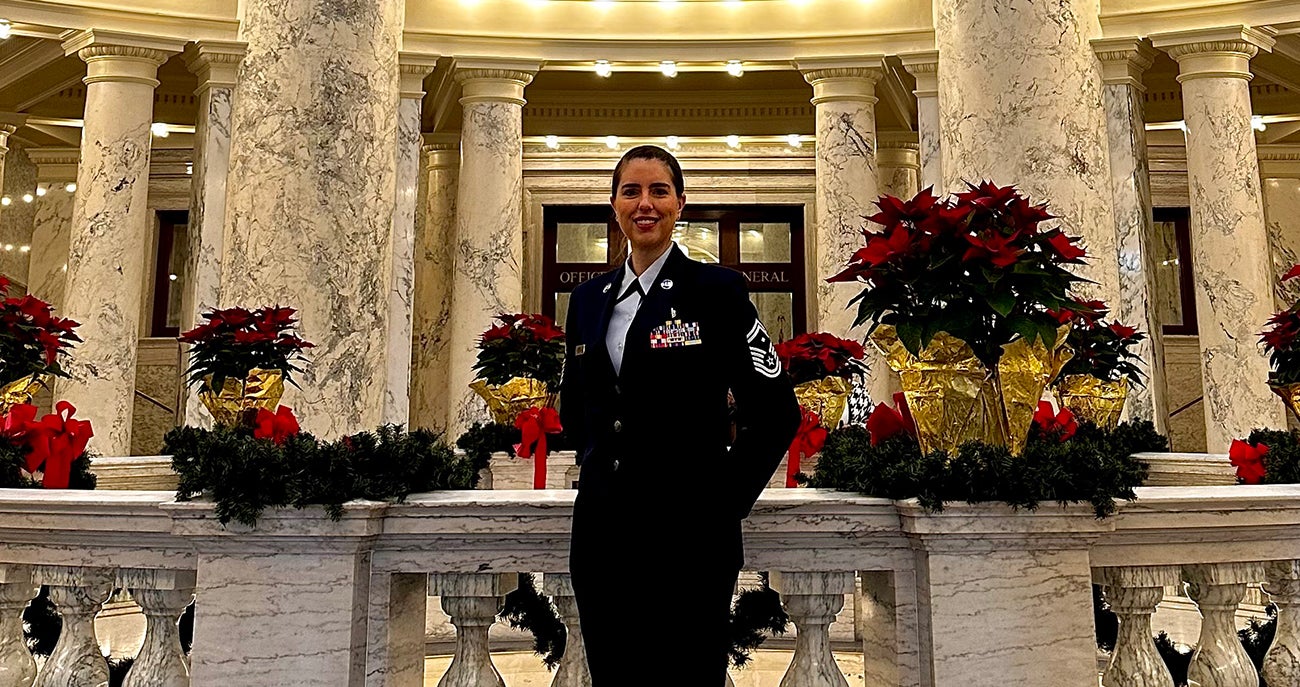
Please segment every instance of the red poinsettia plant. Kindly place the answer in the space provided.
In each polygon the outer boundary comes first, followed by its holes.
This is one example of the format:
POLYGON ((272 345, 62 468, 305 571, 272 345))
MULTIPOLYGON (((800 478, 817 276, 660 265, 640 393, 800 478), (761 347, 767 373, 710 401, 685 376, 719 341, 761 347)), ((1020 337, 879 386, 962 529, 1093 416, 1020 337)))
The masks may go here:
POLYGON ((1061 370, 1061 375, 1086 375, 1105 381, 1117 381, 1123 377, 1135 384, 1141 385, 1143 374, 1135 362, 1141 359, 1132 349, 1136 344, 1145 339, 1145 335, 1134 328, 1117 322, 1108 323, 1103 321, 1109 310, 1104 302, 1096 300, 1076 300, 1071 306, 1049 312, 1059 323, 1072 325, 1066 342, 1073 348, 1074 354, 1061 370))
MULTIPOLYGON (((7 297, 0 301, 0 385, 32 375, 68 376, 60 364, 60 358, 73 344, 82 341, 73 331, 80 325, 73 320, 54 316, 52 306, 47 302, 30 295, 19 297, 7 297)), ((0 276, 0 295, 7 294, 10 284, 7 278, 0 276)))
POLYGON ((987 181, 942 200, 928 188, 909 201, 885 195, 876 202, 880 211, 867 219, 883 229, 864 232, 867 244, 854 253, 847 268, 827 281, 864 283, 866 288, 852 301, 857 303, 856 325, 870 322, 872 330, 883 324, 894 326, 903 345, 915 355, 941 331, 964 340, 987 367, 995 366, 1004 345, 1020 337, 1054 343, 1058 324, 1048 312, 1068 306, 1070 286, 1081 280, 1066 268, 1083 263, 1085 252, 1077 238, 1042 223, 1055 218, 1044 204, 1033 204, 1013 186, 1001 187, 987 181))
POLYGON ((779 344, 774 348, 784 367, 795 385, 828 377, 848 378, 853 374, 862 372, 865 352, 860 342, 841 338, 825 332, 813 332, 800 335, 779 344))
POLYGON ((201 315, 206 321, 178 337, 179 341, 190 344, 190 365, 187 371, 191 384, 204 384, 204 378, 211 374, 211 389, 220 390, 226 378, 245 379, 251 369, 280 370, 285 381, 292 383, 291 374, 302 370, 294 364, 306 360, 301 352, 314 346, 293 333, 298 321, 295 308, 272 306, 252 310, 237 307, 206 312, 201 315))
POLYGON ((514 377, 527 377, 544 382, 550 389, 558 388, 565 354, 565 334, 549 317, 539 314, 521 314, 501 314, 494 319, 501 324, 493 325, 481 335, 478 345, 479 352, 474 368, 477 378, 494 385, 504 384, 514 377))
MULTIPOLYGON (((1297 339, 1300 335, 1300 300, 1286 309, 1274 314, 1267 323, 1268 327, 1261 334, 1261 342, 1265 350, 1269 354, 1271 366, 1268 381, 1272 386, 1284 386, 1300 382, 1300 345, 1297 345, 1297 339)), ((1300 263, 1290 269, 1280 280, 1285 282, 1300 276, 1300 263)))

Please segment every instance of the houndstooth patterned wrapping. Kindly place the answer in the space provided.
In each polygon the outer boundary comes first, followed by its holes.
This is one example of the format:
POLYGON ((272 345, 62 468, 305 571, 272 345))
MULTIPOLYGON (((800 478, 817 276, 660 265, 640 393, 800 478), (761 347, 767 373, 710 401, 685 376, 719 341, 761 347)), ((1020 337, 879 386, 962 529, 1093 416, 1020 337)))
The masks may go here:
POLYGON ((848 398, 846 410, 841 424, 850 425, 861 425, 865 422, 874 405, 869 395, 867 384, 867 379, 865 375, 854 375, 853 380, 853 387, 848 398))

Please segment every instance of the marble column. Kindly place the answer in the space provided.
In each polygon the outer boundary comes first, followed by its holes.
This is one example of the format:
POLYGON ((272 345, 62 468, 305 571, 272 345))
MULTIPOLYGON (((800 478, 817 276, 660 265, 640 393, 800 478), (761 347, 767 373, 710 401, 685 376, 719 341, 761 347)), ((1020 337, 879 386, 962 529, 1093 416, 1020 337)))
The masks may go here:
POLYGON ((460 159, 459 140, 429 134, 426 139, 423 181, 422 225, 417 221, 415 251, 414 336, 413 340, 410 423, 413 427, 442 429, 448 426, 451 404, 449 391, 451 306, 457 190, 460 159))
POLYGON ((107 457, 130 454, 137 352, 145 275, 145 246, 149 224, 147 200, 154 91, 158 67, 184 46, 179 41, 86 29, 62 43, 66 53, 77 55, 87 63, 85 110, 81 153, 69 243, 63 314, 82 324, 77 333, 82 338, 64 368, 72 377, 55 381, 54 396, 78 407, 78 416, 93 420, 96 429, 90 447, 107 457))
POLYGON ((284 403, 293 407, 304 430, 328 440, 379 425, 387 373, 388 294, 392 283, 392 248, 398 97, 398 46, 403 21, 401 0, 361 0, 343 4, 298 0, 246 3, 240 36, 248 46, 234 100, 220 295, 223 306, 259 307, 279 304, 299 309, 299 335, 315 344, 303 373, 294 376, 300 387, 287 390, 284 403), (292 27, 293 40, 286 39, 286 27, 292 27))
MULTIPOLYGON (((10 136, 17 131, 19 124, 11 123, 0 117, 0 186, 3 186, 5 162, 7 155, 9 151, 8 140, 10 136)), ((0 213, 4 213, 4 209, 0 207, 0 213)))
POLYGON ((1258 333, 1274 310, 1273 283, 1269 246, 1262 205, 1259 172, 1251 114, 1249 61, 1261 47, 1270 48, 1274 40, 1256 29, 1239 27, 1151 36, 1153 43, 1178 61, 1187 134, 1186 144, 1191 217, 1191 233, 1204 393, 1207 451, 1225 454, 1232 439, 1244 437, 1255 427, 1286 427, 1282 405, 1265 384, 1270 364, 1258 343, 1258 333))
POLYGON ((851 256, 864 242, 862 233, 868 224, 863 217, 874 214, 878 191, 876 156, 875 83, 883 76, 882 64, 879 58, 866 58, 857 62, 812 60, 795 63, 813 89, 812 101, 816 115, 816 214, 815 245, 816 290, 813 296, 817 305, 816 329, 844 337, 856 338, 850 331, 857 311, 849 309, 848 303, 860 290, 860 285, 852 283, 830 284, 824 279, 841 271, 851 256))
POLYGON ((920 146, 917 135, 912 133, 881 135, 878 142, 877 157, 878 184, 880 193, 892 195, 906 200, 915 196, 921 188, 919 176, 921 172, 920 146))
POLYGON ((1000 185, 1015 184, 1034 201, 1047 201, 1059 219, 1052 223, 1071 235, 1082 236, 1091 261, 1072 270, 1095 283, 1077 285, 1081 295, 1115 304, 1120 296, 1110 170, 1100 69, 1089 41, 1100 36, 1099 0, 1059 0, 1055 2, 1010 2, 1006 0, 938 0, 936 34, 940 61, 938 77, 944 184, 949 191, 964 189, 964 183, 990 180, 1000 185))
POLYGON ((49 302, 61 313, 63 308, 73 208, 75 203, 75 188, 80 152, 78 148, 36 148, 29 150, 29 156, 37 168, 37 181, 48 189, 46 194, 35 199, 35 211, 28 274, 28 292, 49 302))
POLYGON ((467 387, 474 378, 477 339, 497 314, 518 312, 522 305, 522 111, 524 90, 538 70, 539 64, 490 60, 458 61, 453 75, 462 88, 461 164, 458 182, 448 384, 450 409, 449 437, 459 436, 471 423, 489 419, 484 402, 467 387))
MULTIPOLYGON (((187 46, 185 57, 187 67, 198 77, 198 86, 195 92, 198 102, 193 154, 189 224, 190 242, 182 293, 182 332, 191 328, 200 320, 200 313, 220 307, 221 262, 226 214, 227 176, 229 167, 232 104, 239 66, 247 47, 241 42, 201 41, 187 46)), ((197 386, 188 386, 184 398, 184 425, 210 427, 212 418, 197 396, 197 386)), ((188 369, 188 347, 183 347, 185 356, 181 370, 188 369)))
POLYGON ((1259 148, 1258 155, 1262 180, 1263 208, 1269 238, 1274 284, 1275 307, 1279 309, 1288 307, 1300 299, 1300 280, 1292 280, 1283 285, 1279 278, 1295 264, 1300 263, 1300 150, 1293 146, 1266 146, 1259 148))
POLYGON ((413 306, 415 274, 414 257, 418 202, 421 172, 421 106, 424 95, 423 80, 434 68, 438 57, 409 53, 399 53, 399 85, 400 101, 398 106, 395 195, 392 246, 392 283, 388 294, 387 377, 381 414, 383 423, 407 425, 410 417, 413 306))
POLYGON ((939 57, 937 50, 900 55, 903 66, 916 79, 916 88, 913 92, 917 100, 918 128, 920 151, 920 188, 934 187, 941 196, 944 189, 942 173, 942 156, 939 131, 940 113, 938 92, 938 65, 939 57))
POLYGON ((1141 360, 1139 367, 1145 374, 1145 384, 1131 386, 1125 410, 1125 418, 1151 420, 1160 434, 1167 434, 1168 408, 1166 398, 1162 329, 1154 302, 1157 268, 1154 251, 1160 245, 1153 228, 1150 184, 1144 116, 1142 73, 1153 63, 1155 51, 1137 38, 1093 40, 1093 46, 1102 64, 1104 85, 1103 98, 1106 112, 1115 220, 1116 241, 1119 258, 1120 298, 1112 306, 1112 318, 1148 333, 1147 337, 1134 348, 1141 360))

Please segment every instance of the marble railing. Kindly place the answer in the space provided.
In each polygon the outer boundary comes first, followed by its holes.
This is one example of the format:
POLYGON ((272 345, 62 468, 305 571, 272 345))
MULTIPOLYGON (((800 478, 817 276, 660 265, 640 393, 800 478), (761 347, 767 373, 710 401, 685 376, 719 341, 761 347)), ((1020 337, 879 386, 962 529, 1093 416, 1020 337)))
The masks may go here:
MULTIPOLYGON (((424 684, 424 620, 430 599, 437 598, 457 629, 455 654, 439 685, 463 687, 501 686, 487 646, 487 629, 518 572, 537 572, 571 629, 570 648, 552 683, 566 687, 586 684, 572 595, 565 573, 573 491, 476 491, 417 495, 404 504, 353 502, 335 522, 318 509, 267 511, 256 529, 219 525, 208 502, 173 502, 170 492, 56 492, 0 490, 0 685, 100 685, 106 678, 91 622, 113 587, 129 589, 148 617, 145 641, 127 686, 244 685, 415 687, 424 684), (39 674, 21 642, 19 612, 40 584, 48 586, 64 620, 63 635, 39 674), (192 656, 182 656, 175 620, 193 596, 198 599, 192 656)), ((1090 584, 1102 584, 1122 621, 1119 640, 1102 681, 1109 687, 1169 684, 1151 638, 1150 618, 1166 587, 1184 583, 1204 617, 1192 677, 1204 686, 1255 687, 1254 667, 1239 648, 1232 619, 1248 586, 1262 583, 1279 607, 1278 637, 1263 670, 1271 685, 1297 685, 1300 650, 1294 614, 1300 591, 1300 486, 1145 487, 1112 518, 1097 520, 1088 507, 1049 505, 1029 513, 997 505, 951 504, 942 514, 927 513, 914 504, 815 490, 768 490, 745 524, 747 569, 770 571, 798 633, 785 687, 847 686, 834 664, 827 629, 860 575, 863 591, 862 648, 867 684, 923 686, 1096 685, 1098 680, 1090 584)), ((664 582, 664 603, 670 603, 677 580, 664 582)))

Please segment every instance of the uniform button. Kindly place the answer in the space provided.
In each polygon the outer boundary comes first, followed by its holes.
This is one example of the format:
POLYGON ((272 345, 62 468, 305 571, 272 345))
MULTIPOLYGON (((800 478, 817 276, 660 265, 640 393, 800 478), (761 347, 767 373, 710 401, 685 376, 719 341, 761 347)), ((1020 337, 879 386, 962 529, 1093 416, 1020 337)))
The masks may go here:
POLYGON ((613 471, 617 471, 619 469, 620 463, 618 459, 614 459, 612 462, 612 467, 613 471))
POLYGON ((623 426, 620 420, 615 420, 613 423, 613 430, 616 432, 621 432, 623 426))

